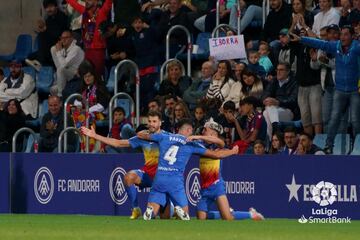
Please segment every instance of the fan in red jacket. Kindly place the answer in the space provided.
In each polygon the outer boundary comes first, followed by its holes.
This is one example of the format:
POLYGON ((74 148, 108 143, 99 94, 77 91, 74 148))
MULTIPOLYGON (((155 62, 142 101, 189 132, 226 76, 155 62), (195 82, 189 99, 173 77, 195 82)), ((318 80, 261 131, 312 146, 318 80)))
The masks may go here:
POLYGON ((105 40, 101 35, 99 28, 100 23, 106 20, 110 11, 112 7, 112 0, 105 0, 104 4, 99 8, 99 0, 85 0, 85 6, 78 3, 77 0, 66 0, 75 10, 82 14, 82 38, 84 46, 85 52, 85 58, 92 62, 94 64, 97 74, 101 75, 104 73, 105 57, 106 44, 105 40))

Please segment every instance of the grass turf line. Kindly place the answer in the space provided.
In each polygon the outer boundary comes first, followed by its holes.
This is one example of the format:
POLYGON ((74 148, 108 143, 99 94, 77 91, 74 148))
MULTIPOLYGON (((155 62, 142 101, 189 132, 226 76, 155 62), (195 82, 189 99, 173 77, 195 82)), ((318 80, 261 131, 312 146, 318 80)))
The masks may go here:
POLYGON ((147 240, 154 239, 158 240, 163 239, 192 239, 211 240, 240 239, 273 240, 289 239, 293 240, 314 239, 318 240, 323 239, 352 239, 357 240, 360 235, 360 221, 354 221, 350 224, 299 224, 297 220, 279 219, 270 219, 260 222, 256 222, 249 220, 228 222, 219 220, 200 221, 194 220, 189 221, 169 220, 160 220, 148 221, 138 220, 132 221, 125 217, 93 216, 69 215, 6 215, 0 215, 0 240, 15 239, 40 240, 43 239, 49 240, 56 239, 120 239, 147 240))

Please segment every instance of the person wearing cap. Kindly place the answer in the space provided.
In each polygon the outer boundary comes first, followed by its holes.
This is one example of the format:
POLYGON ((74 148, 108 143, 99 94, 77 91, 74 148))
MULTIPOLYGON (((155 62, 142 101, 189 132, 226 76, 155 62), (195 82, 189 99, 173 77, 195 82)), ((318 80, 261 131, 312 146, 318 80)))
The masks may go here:
POLYGON ((266 123, 262 113, 255 110, 260 104, 258 98, 251 96, 249 96, 240 101, 240 109, 239 109, 241 116, 245 117, 244 123, 242 124, 238 121, 233 122, 235 123, 236 130, 239 136, 240 136, 240 140, 235 141, 233 144, 239 146, 239 153, 245 153, 250 151, 255 140, 260 139, 265 141, 266 137, 266 123))
POLYGON ((32 118, 37 118, 38 100, 38 96, 37 92, 35 88, 35 82, 31 75, 27 74, 22 71, 22 66, 21 61, 15 60, 10 63, 10 75, 4 80, 0 83, 0 104, 2 105, 12 99, 16 99, 21 102, 21 106, 25 114, 30 116, 32 118))
POLYGON ((279 37, 280 45, 281 45, 278 57, 278 62, 287 63, 291 66, 291 71, 294 75, 296 72, 296 55, 291 50, 290 46, 290 42, 289 29, 287 28, 282 28, 279 33, 279 37))
POLYGON ((329 130, 326 142, 325 153, 332 153, 332 149, 334 144, 334 140, 337 133, 341 118, 349 108, 351 115, 351 120, 353 131, 353 137, 360 133, 360 99, 358 82, 359 78, 359 65, 360 47, 357 41, 353 41, 354 29, 350 26, 342 26, 341 31, 340 40, 336 41, 326 41, 305 37, 300 37, 293 34, 294 41, 299 41, 305 45, 326 51, 328 53, 335 55, 335 64, 336 68, 335 77, 335 90, 331 116, 329 126, 329 130))
POLYGON ((308 32, 309 36, 313 36, 314 33, 317 36, 319 36, 321 28, 329 25, 334 24, 338 25, 340 20, 340 16, 337 10, 333 7, 332 6, 332 0, 319 0, 320 13, 319 11, 319 13, 315 15, 313 25, 311 30, 311 26, 309 26, 303 25, 303 26, 306 30, 308 32))

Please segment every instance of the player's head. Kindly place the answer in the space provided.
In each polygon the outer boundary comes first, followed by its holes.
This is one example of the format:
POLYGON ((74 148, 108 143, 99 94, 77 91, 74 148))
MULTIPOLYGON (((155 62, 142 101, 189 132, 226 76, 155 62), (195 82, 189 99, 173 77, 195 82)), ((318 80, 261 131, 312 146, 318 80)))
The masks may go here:
POLYGON ((219 137, 223 132, 223 127, 218 123, 213 120, 213 118, 210 118, 204 125, 203 135, 206 136, 210 136, 219 137))
POLYGON ((151 133, 155 133, 159 131, 161 127, 161 113, 157 111, 149 111, 148 116, 148 129, 150 132, 151 133))
POLYGON ((192 120, 190 119, 184 118, 179 121, 177 125, 179 130, 178 133, 186 137, 188 137, 192 135, 193 131, 193 127, 192 120))

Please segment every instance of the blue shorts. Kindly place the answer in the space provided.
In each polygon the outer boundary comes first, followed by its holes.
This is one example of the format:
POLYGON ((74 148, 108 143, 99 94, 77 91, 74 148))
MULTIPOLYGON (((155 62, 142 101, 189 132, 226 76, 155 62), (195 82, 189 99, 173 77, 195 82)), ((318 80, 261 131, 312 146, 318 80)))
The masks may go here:
POLYGON ((153 188, 152 188, 149 194, 148 202, 156 203, 163 207, 165 207, 169 200, 175 205, 173 206, 179 206, 182 208, 186 206, 188 206, 188 202, 186 194, 184 188, 172 191, 166 192, 160 192, 153 188))
POLYGON ((225 185, 224 181, 218 181, 207 188, 201 190, 201 196, 197 204, 197 210, 207 212, 215 206, 216 206, 216 202, 217 198, 223 195, 226 195, 226 193, 225 185))
POLYGON ((188 202, 187 197, 185 192, 183 175, 179 175, 179 176, 157 173, 154 180, 149 196, 148 202, 153 202, 158 204, 164 207, 168 199, 175 205, 173 206, 178 206, 183 207, 188 206, 188 202))
POLYGON ((143 171, 139 169, 134 169, 136 170, 132 170, 129 172, 133 172, 139 176, 141 180, 141 183, 138 185, 140 189, 151 187, 153 182, 152 178, 146 173, 143 171))

